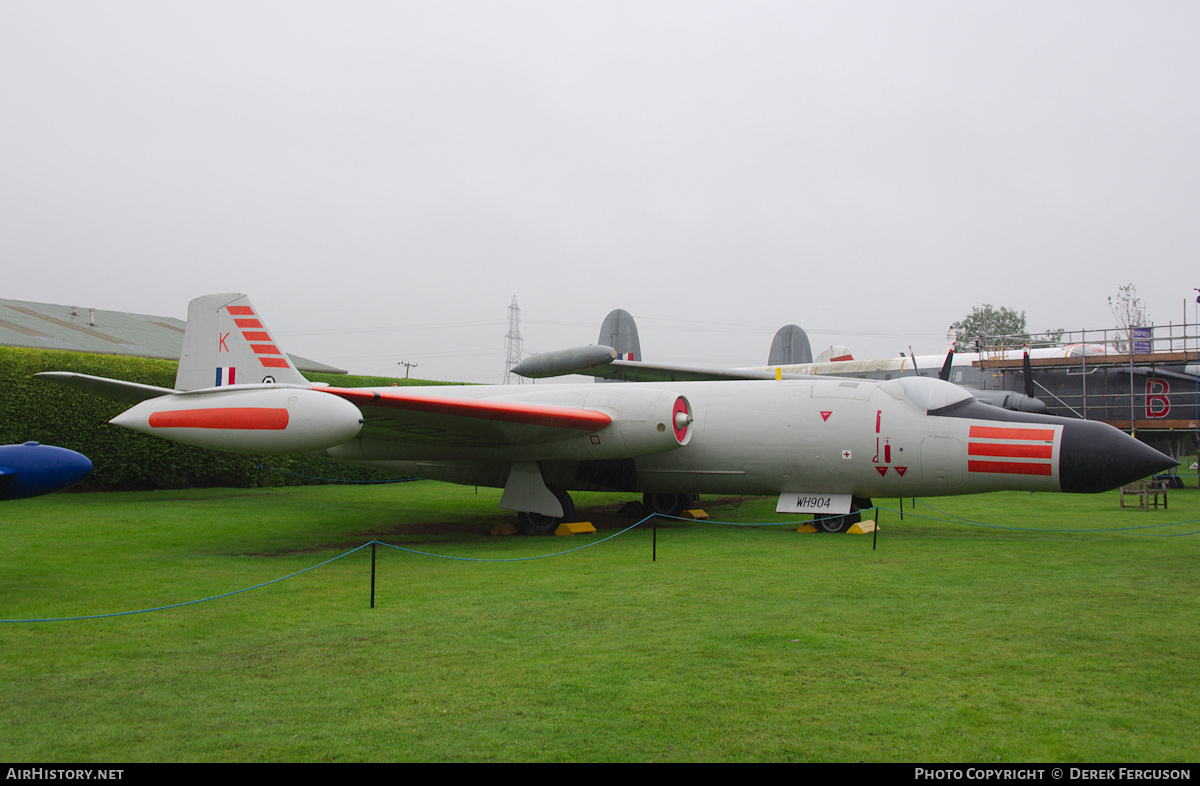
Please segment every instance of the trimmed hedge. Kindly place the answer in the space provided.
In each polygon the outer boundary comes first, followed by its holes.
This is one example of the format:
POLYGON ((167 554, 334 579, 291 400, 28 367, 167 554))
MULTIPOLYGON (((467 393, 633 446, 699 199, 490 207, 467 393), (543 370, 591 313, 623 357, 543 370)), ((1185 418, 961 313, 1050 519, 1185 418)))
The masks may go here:
MULTIPOLYGON (((40 371, 69 371, 172 388, 178 362, 125 356, 113 356, 28 348, 0 347, 0 445, 33 441, 72 449, 89 457, 95 469, 80 488, 94 490, 123 490, 302 485, 323 482, 299 476, 345 480, 382 480, 393 476, 376 470, 361 468, 316 456, 266 456, 221 452, 179 444, 107 424, 110 420, 129 406, 31 376, 40 371), (260 465, 297 475, 260 469, 260 465)), ((439 384, 389 378, 310 374, 310 379, 340 387, 439 384)))

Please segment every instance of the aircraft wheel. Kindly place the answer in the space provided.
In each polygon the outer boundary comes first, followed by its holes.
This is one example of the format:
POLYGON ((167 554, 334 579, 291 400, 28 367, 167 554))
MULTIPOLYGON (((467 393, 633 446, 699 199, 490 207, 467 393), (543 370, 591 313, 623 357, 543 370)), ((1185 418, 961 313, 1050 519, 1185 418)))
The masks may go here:
POLYGON ((846 531, 855 521, 852 520, 855 514, 851 514, 831 516, 814 516, 814 526, 820 531, 830 533, 840 533, 846 531))
POLYGON ((686 508, 690 499, 690 495, 665 493, 646 493, 643 497, 643 505, 647 514, 675 517, 679 517, 686 508))
POLYGON ((532 512, 518 513, 517 522, 517 528, 523 535, 536 536, 552 535, 563 519, 532 512))
POLYGON ((829 516, 814 516, 813 525, 820 531, 831 533, 839 533, 847 531, 852 525, 860 523, 862 519, 860 511, 872 507, 871 499, 852 497, 851 510, 849 514, 829 516))
POLYGON ((517 521, 517 528, 522 534, 532 536, 542 536, 553 535, 562 521, 575 521, 576 513, 573 501, 567 492, 561 489, 551 489, 562 506, 564 513, 563 517, 555 517, 533 512, 523 512, 518 514, 517 521))

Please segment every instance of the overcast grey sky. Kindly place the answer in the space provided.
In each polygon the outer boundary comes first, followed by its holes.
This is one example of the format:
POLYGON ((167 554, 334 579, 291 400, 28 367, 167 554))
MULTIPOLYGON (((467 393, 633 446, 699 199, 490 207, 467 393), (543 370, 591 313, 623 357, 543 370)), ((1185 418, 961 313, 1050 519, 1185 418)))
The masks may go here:
POLYGON ((607 311, 621 306, 638 317, 646 358, 668 362, 740 365, 763 364, 774 329, 793 321, 808 330, 815 350, 845 342, 861 357, 941 352, 947 326, 984 301, 1026 311, 1031 329, 1111 327, 1106 298, 1132 280, 1158 323, 1194 318, 1200 224, 1200 2, 463 2, 455 0, 412 2, 73 2, 0 0, 0 254, 6 298, 179 316, 192 297, 213 292, 246 291, 290 351, 363 373, 396 374, 398 360, 418 362, 414 377, 500 382, 509 302, 518 297, 526 353, 592 342, 607 311))

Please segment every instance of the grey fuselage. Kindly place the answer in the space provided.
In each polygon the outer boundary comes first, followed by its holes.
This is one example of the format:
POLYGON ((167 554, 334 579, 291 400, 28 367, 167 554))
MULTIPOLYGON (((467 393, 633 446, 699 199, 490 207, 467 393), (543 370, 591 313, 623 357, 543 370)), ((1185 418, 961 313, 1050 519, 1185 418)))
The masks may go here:
MULTIPOLYGON (((364 435, 324 452, 332 458, 450 482, 503 487, 513 461, 538 462, 547 484, 570 490, 620 490, 658 493, 777 494, 788 492, 848 493, 860 497, 936 496, 1001 490, 1094 491, 1110 488, 1174 464, 1166 457, 1104 424, 1009 412, 974 403, 961 388, 938 380, 911 378, 886 382, 822 378, 797 380, 655 383, 632 385, 539 386, 517 394, 512 387, 438 388, 442 394, 620 410, 624 392, 659 390, 688 399, 694 420, 685 445, 618 459, 591 458, 589 442, 605 439, 604 431, 549 443, 523 446, 402 443, 364 435), (1061 482, 1065 456, 1072 467, 1069 484, 1061 482), (1099 473, 1079 468, 1098 462, 1108 467, 1099 473), (1121 459, 1108 468, 1114 445, 1121 459), (1080 474, 1096 475, 1095 482, 1079 481, 1080 474)), ((660 426, 649 416, 643 428, 660 426)))

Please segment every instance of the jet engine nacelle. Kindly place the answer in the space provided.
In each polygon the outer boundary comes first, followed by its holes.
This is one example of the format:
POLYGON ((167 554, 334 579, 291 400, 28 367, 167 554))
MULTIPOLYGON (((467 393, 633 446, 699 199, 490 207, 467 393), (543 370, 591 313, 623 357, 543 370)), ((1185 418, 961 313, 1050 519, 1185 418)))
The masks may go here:
POLYGON ((648 388, 634 391, 622 391, 619 408, 606 406, 606 400, 612 395, 607 386, 598 386, 599 390, 587 398, 586 407, 594 409, 611 409, 614 413, 613 423, 596 434, 588 437, 588 457, 593 459, 638 456, 664 452, 687 444, 690 439, 694 419, 691 406, 686 398, 668 390, 648 388))
POLYGON ((611 423, 602 428, 571 439, 542 443, 529 450, 518 449, 518 456, 539 460, 550 458, 599 460, 613 458, 626 458, 666 452, 687 444, 691 438, 693 423, 692 407, 687 398, 667 388, 628 385, 614 386, 551 386, 538 390, 488 399, 497 402, 511 402, 529 404, 551 404, 603 412, 612 417, 611 423))
POLYGON ((302 453, 327 449, 352 439, 362 427, 362 414, 354 404, 335 396, 305 388, 269 386, 237 386, 176 393, 144 401, 111 420, 113 424, 195 446, 237 452, 272 454, 302 453))
POLYGON ((606 345, 591 345, 589 346, 544 352, 526 358, 511 369, 514 374, 532 379, 560 376, 608 364, 618 356, 616 350, 606 345))

